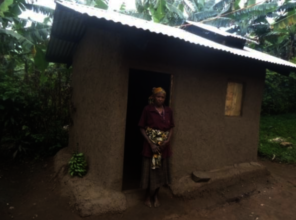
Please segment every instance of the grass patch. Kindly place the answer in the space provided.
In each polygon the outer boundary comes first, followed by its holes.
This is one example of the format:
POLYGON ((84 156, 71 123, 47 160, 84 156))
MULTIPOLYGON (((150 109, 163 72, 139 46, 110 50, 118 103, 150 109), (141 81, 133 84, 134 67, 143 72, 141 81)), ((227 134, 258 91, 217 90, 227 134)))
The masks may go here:
POLYGON ((296 163, 296 114, 284 114, 286 115, 264 116, 261 117, 260 126, 260 140, 258 152, 260 157, 264 157, 275 160, 280 162, 291 163, 296 163), (279 143, 275 143, 270 140, 278 137, 285 139, 285 141, 289 142, 293 144, 292 148, 282 147, 279 143))

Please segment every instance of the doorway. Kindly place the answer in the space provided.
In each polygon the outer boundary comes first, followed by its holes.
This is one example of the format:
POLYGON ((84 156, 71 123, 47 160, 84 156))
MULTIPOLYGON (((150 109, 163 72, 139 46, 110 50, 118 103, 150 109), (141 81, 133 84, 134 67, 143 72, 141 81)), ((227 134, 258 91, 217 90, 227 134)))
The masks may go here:
POLYGON ((165 103, 166 106, 169 106, 170 102, 171 87, 172 75, 170 74, 139 70, 131 69, 129 75, 128 101, 127 108, 126 126, 125 143, 124 158, 123 181, 122 189, 125 191, 135 189, 139 189, 140 185, 141 176, 142 160, 141 151, 142 153, 143 140, 144 140, 138 126, 138 123, 144 108, 148 103, 148 99, 152 92, 152 87, 162 87, 167 93, 165 103))

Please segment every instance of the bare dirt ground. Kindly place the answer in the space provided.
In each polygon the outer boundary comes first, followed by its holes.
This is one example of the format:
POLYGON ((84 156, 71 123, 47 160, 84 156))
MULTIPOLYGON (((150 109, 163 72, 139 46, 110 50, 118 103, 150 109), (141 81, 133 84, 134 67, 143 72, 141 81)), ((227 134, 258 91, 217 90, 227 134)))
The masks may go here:
MULTIPOLYGON (((162 190, 160 195, 162 204, 158 209, 145 207, 142 203, 136 203, 123 213, 103 216, 93 216, 84 218, 88 220, 98 220, 102 219, 113 220, 118 219, 129 220, 133 219, 172 220, 206 219, 217 220, 225 219, 230 220, 296 220, 296 165, 281 164, 259 159, 259 162, 266 167, 271 172, 271 176, 251 183, 244 184, 214 193, 204 193, 203 197, 194 199, 186 200, 179 198, 173 198, 166 190, 162 190), (231 193, 237 196, 242 190, 244 186, 247 193, 228 199, 223 199, 224 194, 231 193), (255 186, 256 190, 251 190, 255 186)), ((14 219, 27 220, 31 219, 54 220, 60 220, 64 219, 77 220, 82 219, 77 214, 75 207, 69 205, 69 198, 61 196, 61 188, 52 171, 51 159, 34 162, 23 161, 23 162, 1 159, 0 164, 0 220, 14 219)))

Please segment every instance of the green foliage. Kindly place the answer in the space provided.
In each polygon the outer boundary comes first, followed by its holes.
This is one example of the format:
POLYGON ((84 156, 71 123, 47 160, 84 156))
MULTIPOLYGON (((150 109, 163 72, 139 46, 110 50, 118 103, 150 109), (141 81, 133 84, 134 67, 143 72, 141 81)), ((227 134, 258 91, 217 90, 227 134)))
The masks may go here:
POLYGON ((68 85, 70 72, 63 68, 58 69, 53 65, 43 73, 37 71, 27 74, 22 72, 22 68, 9 74, 0 71, 0 123, 3 125, 0 129, 0 133, 1 147, 10 150, 13 155, 25 155, 32 156, 36 155, 45 156, 51 156, 63 147, 67 146, 68 138, 68 132, 62 127, 68 125, 70 120, 68 108, 70 96, 70 89, 68 85))
POLYGON ((255 46, 255 49, 263 50, 268 53, 281 58, 283 59, 290 60, 295 56, 295 43, 294 34, 296 30, 296 27, 292 27, 288 29, 282 29, 271 31, 270 31, 266 29, 261 31, 261 41, 260 45, 255 46))
POLYGON ((296 24, 296 13, 294 14, 292 14, 282 19, 275 23, 272 27, 275 29, 285 29, 290 26, 292 26, 296 24))
POLYGON ((240 9, 240 5, 238 4, 240 4, 240 0, 235 0, 233 4, 234 11, 235 10, 236 10, 240 9))
POLYGON ((126 6, 125 2, 123 2, 120 7, 120 11, 126 11, 126 6))
POLYGON ((296 112, 296 79, 295 74, 291 74, 291 76, 284 76, 274 72, 267 71, 265 84, 265 88, 262 106, 262 115, 271 114, 282 114, 292 112, 296 112))
POLYGON ((174 0, 168 1, 170 0, 136 0, 136 4, 137 12, 127 12, 129 11, 123 12, 123 13, 127 14, 147 20, 152 20, 157 23, 160 23, 173 26, 179 25, 183 23, 185 18, 183 13, 184 7, 183 1, 178 0, 172 1, 174 0))
POLYGON ((26 8, 33 11, 37 13, 41 13, 49 17, 52 17, 54 12, 54 10, 45 6, 41 6, 32 4, 28 4, 26 3, 24 4, 26 8))
POLYGON ((4 17, 4 13, 8 11, 9 9, 9 7, 12 3, 13 5, 13 0, 4 0, 0 5, 0 17, 4 17))
POLYGON ((255 49, 259 49, 276 56, 284 59, 289 60, 296 56, 295 51, 295 39, 294 35, 296 34, 295 19, 295 12, 296 2, 288 0, 271 13, 261 16, 261 19, 257 19, 257 24, 252 27, 253 35, 256 35, 260 40, 260 45, 255 46, 255 49), (267 22, 267 18, 274 20, 272 23, 267 22))
POLYGON ((87 173, 87 163, 85 157, 83 153, 73 153, 73 155, 69 162, 69 173, 71 176, 75 176, 82 177, 87 173))
POLYGON ((98 8, 105 9, 105 10, 108 9, 108 0, 94 0, 95 4, 94 6, 98 8))
POLYGON ((245 7, 248 7, 253 5, 256 4, 256 0, 250 0, 245 2, 245 7))
MULTIPOLYGON (((26 155, 34 157, 39 156, 47 156, 52 155, 62 147, 67 146, 68 138, 68 132, 62 127, 70 124, 69 109, 70 89, 69 85, 70 75, 70 71, 61 65, 50 65, 45 59, 45 54, 50 28, 46 23, 33 22, 29 27, 27 20, 18 18, 22 10, 31 9, 52 17, 53 10, 39 6, 33 5, 24 0, 15 0, 11 2, 7 1, 3 2, 10 5, 3 11, 1 6, 4 17, 0 17, 0 125, 0 148, 10 150, 14 157, 26 155)), ((45 20, 50 21, 51 17, 49 17, 45 20)))
POLYGON ((166 13, 165 10, 166 4, 165 0, 160 0, 155 2, 157 3, 155 4, 150 4, 149 7, 150 12, 152 16, 154 22, 159 23, 160 23, 163 18, 164 18, 166 13))
POLYGON ((206 11, 202 11, 192 14, 190 18, 190 19, 194 21, 201 21, 212 17, 217 15, 217 12, 214 10, 204 10, 206 11))
POLYGON ((219 17, 221 18, 206 21, 203 23, 210 25, 218 27, 229 27, 233 25, 235 24, 233 23, 235 23, 233 19, 229 18, 219 17))
POLYGON ((290 163, 296 163, 296 113, 292 114, 289 114, 273 116, 262 116, 260 123, 260 134, 259 155, 266 158, 281 162, 290 163), (283 147, 278 143, 272 142, 271 140, 279 137, 293 144, 292 148, 283 147))
POLYGON ((253 19, 255 16, 256 18, 263 15, 267 15, 267 14, 276 10, 277 8, 277 3, 264 3, 266 4, 253 5, 255 6, 245 8, 241 10, 234 11, 230 16, 231 17, 239 20, 246 19, 253 19))
POLYGON ((49 64, 46 60, 45 55, 46 53, 42 48, 38 47, 36 49, 36 53, 34 57, 35 67, 42 72, 44 72, 47 68, 49 64))

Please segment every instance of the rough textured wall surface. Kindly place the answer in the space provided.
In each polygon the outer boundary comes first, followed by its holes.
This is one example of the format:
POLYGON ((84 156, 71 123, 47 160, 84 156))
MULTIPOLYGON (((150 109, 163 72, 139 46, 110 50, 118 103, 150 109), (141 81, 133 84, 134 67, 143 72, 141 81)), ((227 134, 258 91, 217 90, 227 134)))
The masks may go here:
POLYGON ((175 112, 175 120, 176 126, 173 144, 174 148, 173 165, 174 177, 178 178, 195 170, 208 170, 218 168, 227 165, 252 161, 256 161, 258 144, 260 112, 262 95, 264 84, 264 72, 257 72, 257 75, 250 75, 241 68, 237 68, 221 71, 215 70, 211 72, 197 69, 194 71, 185 71, 176 74, 174 85, 173 108, 175 112), (242 107, 242 115, 238 117, 225 116, 224 112, 227 84, 228 80, 234 79, 243 82, 245 86, 242 107))
POLYGON ((73 91, 72 98, 73 106, 77 110, 71 115, 74 123, 70 130, 70 140, 69 145, 71 150, 77 149, 86 154, 89 164, 88 179, 96 182, 99 186, 114 190, 121 190, 124 152, 125 127, 125 123, 127 104, 128 80, 128 69, 123 66, 122 41, 116 34, 101 30, 100 31, 89 28, 80 43, 73 59, 73 68, 72 85, 73 91))

